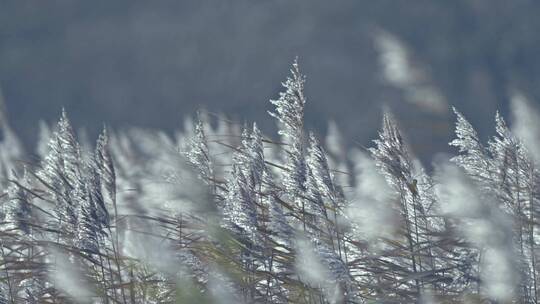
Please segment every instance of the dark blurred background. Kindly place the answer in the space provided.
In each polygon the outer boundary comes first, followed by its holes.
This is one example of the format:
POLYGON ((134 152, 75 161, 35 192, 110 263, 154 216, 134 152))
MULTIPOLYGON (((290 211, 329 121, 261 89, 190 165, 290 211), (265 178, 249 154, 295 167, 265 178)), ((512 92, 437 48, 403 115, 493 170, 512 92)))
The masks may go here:
POLYGON ((292 61, 297 55, 308 80, 306 87, 308 99, 305 124, 324 135, 328 120, 335 120, 350 144, 367 145, 376 134, 383 104, 396 113, 416 152, 424 159, 437 152, 446 151, 454 118, 449 106, 454 105, 474 123, 483 137, 491 133, 493 116, 497 108, 507 114, 509 95, 517 89, 533 100, 540 100, 540 62, 537 55, 540 48, 540 2, 531 0, 379 0, 375 1, 265 0, 172 0, 166 1, 120 0, 114 1, 0 0, 0 83, 11 124, 28 146, 35 140, 38 120, 56 121, 63 105, 78 128, 85 128, 94 135, 104 122, 115 127, 132 125, 173 130, 182 126, 182 118, 202 107, 214 112, 222 112, 239 121, 256 121, 268 132, 274 131, 274 121, 266 113, 271 107, 267 100, 277 97, 292 61))

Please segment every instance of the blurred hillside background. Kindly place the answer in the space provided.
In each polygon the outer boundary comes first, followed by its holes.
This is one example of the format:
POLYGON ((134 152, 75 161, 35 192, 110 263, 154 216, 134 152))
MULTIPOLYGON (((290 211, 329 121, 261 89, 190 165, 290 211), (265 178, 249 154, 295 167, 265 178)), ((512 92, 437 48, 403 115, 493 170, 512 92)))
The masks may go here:
POLYGON ((537 55, 540 48, 540 2, 529 0, 411 0, 343 1, 298 0, 167 0, 161 1, 125 0, 120 1, 0 0, 0 85, 11 124, 29 147, 36 137, 39 120, 56 121, 64 105, 77 128, 86 128, 92 136, 106 123, 114 127, 137 126, 170 130, 182 127, 182 117, 191 115, 200 107, 225 114, 238 121, 257 121, 267 133, 274 130, 273 121, 265 112, 271 107, 267 100, 276 98, 293 59, 297 56, 308 81, 306 86, 308 101, 306 116, 307 126, 325 135, 329 120, 335 120, 349 144, 368 145, 380 125, 382 108, 387 105, 395 112, 415 151, 427 162, 435 153, 446 151, 454 118, 449 105, 454 105, 468 117, 484 138, 493 127, 491 119, 497 108, 506 113, 511 92, 520 91, 534 101, 540 99, 540 60, 537 55))

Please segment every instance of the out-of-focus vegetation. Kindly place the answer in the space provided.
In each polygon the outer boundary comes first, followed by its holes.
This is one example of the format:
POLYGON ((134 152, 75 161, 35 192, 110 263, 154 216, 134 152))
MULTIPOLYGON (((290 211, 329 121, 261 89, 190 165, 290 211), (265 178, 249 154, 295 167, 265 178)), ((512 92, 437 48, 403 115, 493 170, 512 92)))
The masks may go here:
POLYGON ((514 89, 525 93, 533 100, 540 100, 540 62, 537 58, 540 41, 537 37, 540 27, 537 15, 539 3, 532 0, 459 0, 445 1, 419 0, 339 1, 315 0, 233 1, 167 0, 163 1, 125 0, 114 1, 4 0, 0 5, 0 86, 3 90, 13 126, 25 144, 30 147, 36 142, 37 126, 32 122, 43 119, 53 124, 60 108, 65 107, 73 121, 75 129, 86 127, 92 136, 97 136, 104 122, 116 128, 134 125, 165 130, 171 134, 179 125, 179 119, 201 107, 236 115, 235 120, 256 120, 263 131, 273 134, 275 127, 259 108, 267 105, 266 100, 276 94, 290 58, 301 56, 304 69, 310 78, 306 88, 312 93, 306 117, 306 126, 325 134, 327 119, 337 120, 346 142, 367 145, 376 134, 380 113, 379 104, 389 104, 394 110, 405 132, 412 135, 409 142, 422 160, 429 162, 434 152, 447 152, 453 118, 451 111, 434 112, 420 103, 409 103, 411 91, 394 82, 388 82, 379 65, 380 46, 376 39, 382 31, 392 35, 407 49, 412 64, 419 67, 422 77, 416 77, 416 88, 435 87, 446 102, 459 108, 474 124, 483 140, 494 133, 491 118, 497 109, 507 116, 509 96, 514 89))

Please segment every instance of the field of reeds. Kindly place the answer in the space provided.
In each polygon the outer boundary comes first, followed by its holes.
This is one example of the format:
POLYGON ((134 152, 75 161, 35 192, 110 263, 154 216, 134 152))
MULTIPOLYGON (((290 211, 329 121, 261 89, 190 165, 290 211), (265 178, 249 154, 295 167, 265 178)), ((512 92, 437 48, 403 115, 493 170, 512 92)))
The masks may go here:
POLYGON ((295 61, 278 98, 270 101, 275 108, 269 114, 278 122, 279 135, 263 135, 256 124, 239 124, 202 112, 174 135, 140 129, 104 130, 95 144, 75 132, 64 110, 55 126, 42 125, 35 153, 25 151, 4 118, 0 148, 0 171, 2 190, 0 210, 0 303, 538 303, 538 280, 540 189, 540 131, 537 113, 522 97, 514 99, 511 128, 499 114, 495 117, 496 133, 488 142, 482 142, 466 118, 455 109, 455 157, 434 164, 434 169, 427 172, 408 146, 406 137, 389 111, 382 118, 382 127, 371 147, 346 149, 333 126, 325 139, 304 128, 304 106, 309 106, 304 90, 305 79, 295 61))

